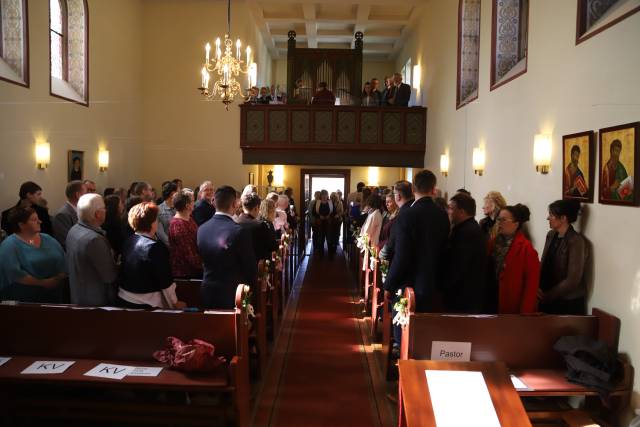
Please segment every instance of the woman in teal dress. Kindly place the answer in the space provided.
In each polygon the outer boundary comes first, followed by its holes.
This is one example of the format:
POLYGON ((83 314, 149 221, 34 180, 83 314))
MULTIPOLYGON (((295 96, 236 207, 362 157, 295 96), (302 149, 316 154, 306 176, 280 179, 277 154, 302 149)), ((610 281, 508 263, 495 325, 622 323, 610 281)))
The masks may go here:
POLYGON ((2 300, 11 300, 23 302, 50 303, 62 302, 62 286, 66 281, 65 255, 61 246, 54 238, 40 231, 40 221, 35 211, 31 208, 18 208, 12 210, 9 215, 9 220, 17 231, 5 239, 0 246, 0 296, 2 300))

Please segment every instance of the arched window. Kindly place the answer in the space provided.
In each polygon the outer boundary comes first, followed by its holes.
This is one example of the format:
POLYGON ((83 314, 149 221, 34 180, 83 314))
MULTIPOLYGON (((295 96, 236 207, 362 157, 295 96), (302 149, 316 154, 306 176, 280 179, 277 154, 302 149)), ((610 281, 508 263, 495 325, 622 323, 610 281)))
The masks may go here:
POLYGON ((28 36, 28 25, 26 0, 0 0, 0 79, 27 87, 29 87, 28 36))
POLYGON ((576 45, 603 31, 611 27, 630 16, 640 11, 640 1, 636 0, 578 0, 578 11, 576 35, 576 45))
POLYGON ((460 0, 459 7, 458 30, 458 61, 457 84, 457 109, 478 98, 479 72, 480 22, 481 0, 460 0))
POLYGON ((50 64, 51 94, 55 96, 88 106, 88 12, 86 0, 49 0, 50 6, 50 64))
POLYGON ((529 0, 493 0, 492 33, 491 87, 492 90, 527 72, 529 0))

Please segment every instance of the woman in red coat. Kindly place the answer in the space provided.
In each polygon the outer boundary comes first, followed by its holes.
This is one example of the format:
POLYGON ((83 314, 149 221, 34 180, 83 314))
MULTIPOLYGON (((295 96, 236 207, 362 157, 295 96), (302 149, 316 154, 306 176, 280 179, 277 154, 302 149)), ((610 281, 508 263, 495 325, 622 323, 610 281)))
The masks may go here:
POLYGON ((501 314, 517 314, 532 313, 537 310, 537 293, 539 285, 540 269, 540 264, 537 253, 530 242, 524 235, 521 230, 522 225, 529 220, 530 214, 529 210, 525 205, 518 204, 514 206, 507 206, 502 209, 497 217, 498 227, 498 235, 489 242, 489 253, 497 282, 497 311, 501 314))

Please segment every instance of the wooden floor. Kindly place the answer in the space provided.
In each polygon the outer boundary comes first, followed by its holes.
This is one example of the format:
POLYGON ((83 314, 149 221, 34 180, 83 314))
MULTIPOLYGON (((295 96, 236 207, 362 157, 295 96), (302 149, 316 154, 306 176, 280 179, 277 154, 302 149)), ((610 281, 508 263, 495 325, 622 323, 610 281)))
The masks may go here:
POLYGON ((274 353, 257 398, 253 416, 253 425, 257 427, 322 426, 375 426, 384 427, 396 425, 394 403, 386 396, 395 390, 394 385, 388 385, 383 379, 373 353, 376 348, 367 340, 365 323, 361 316, 362 307, 359 303, 359 296, 355 294, 355 281, 348 268, 341 249, 332 261, 328 257, 308 256, 301 267, 285 316, 281 333, 274 346, 274 353))

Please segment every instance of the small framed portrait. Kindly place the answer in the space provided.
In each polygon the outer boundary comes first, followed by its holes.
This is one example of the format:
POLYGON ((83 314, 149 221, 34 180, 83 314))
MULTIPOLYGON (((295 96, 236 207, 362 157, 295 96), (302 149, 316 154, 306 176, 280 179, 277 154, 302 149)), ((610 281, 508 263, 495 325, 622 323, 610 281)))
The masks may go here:
POLYGON ((75 180, 83 180, 84 166, 84 151, 68 150, 68 182, 75 180))
POLYGON ((639 159, 640 149, 640 121, 628 124, 605 128, 599 130, 599 171, 600 175, 599 196, 599 202, 603 204, 609 204, 633 206, 640 204, 640 195, 638 191, 638 175, 640 171, 640 163, 639 159))
POLYGON ((586 203, 593 203, 594 193, 595 153, 595 133, 592 131, 587 131, 563 136, 563 162, 562 199, 574 199, 586 203))
POLYGON ((255 185, 255 173, 253 172, 249 172, 248 177, 248 184, 253 185, 255 185))

